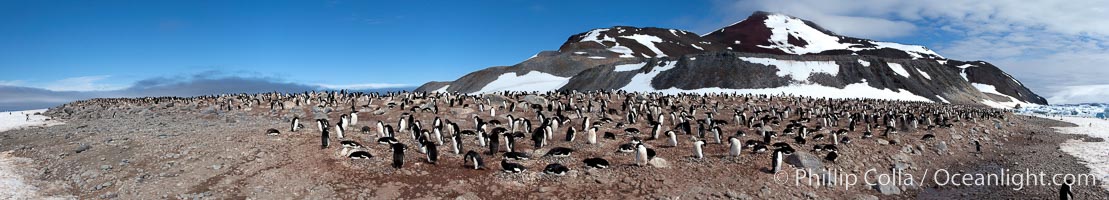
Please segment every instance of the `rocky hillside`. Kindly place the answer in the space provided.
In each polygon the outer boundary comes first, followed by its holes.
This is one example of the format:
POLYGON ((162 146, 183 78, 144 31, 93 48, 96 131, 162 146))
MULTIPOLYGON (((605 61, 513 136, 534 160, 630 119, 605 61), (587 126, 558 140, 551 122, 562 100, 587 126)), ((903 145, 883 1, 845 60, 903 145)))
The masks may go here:
POLYGON ((601 90, 617 89, 630 91, 676 93, 685 92, 733 92, 763 94, 785 94, 838 98, 875 98, 967 104, 982 104, 997 107, 1010 107, 1020 104, 1047 104, 1046 100, 997 67, 982 61, 967 62, 948 59, 922 46, 883 42, 838 35, 809 21, 781 14, 757 12, 746 19, 702 36, 683 30, 647 27, 643 28, 620 26, 592 30, 571 36, 557 51, 545 51, 516 65, 493 67, 473 72, 453 81, 426 83, 416 91, 443 91, 467 93, 480 93, 504 91, 601 90))

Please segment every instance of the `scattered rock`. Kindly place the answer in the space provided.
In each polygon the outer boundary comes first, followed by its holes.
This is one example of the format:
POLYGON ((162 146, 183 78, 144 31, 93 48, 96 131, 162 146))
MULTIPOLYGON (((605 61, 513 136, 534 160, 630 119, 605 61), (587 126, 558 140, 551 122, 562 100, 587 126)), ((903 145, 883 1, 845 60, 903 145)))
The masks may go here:
POLYGON ((101 165, 100 168, 102 170, 108 170, 112 169, 112 165, 101 165))
POLYGON ((946 153, 949 148, 946 142, 942 141, 935 145, 935 150, 936 152, 941 154, 946 153))
POLYGON ((898 162, 894 164, 894 168, 898 170, 904 170, 909 168, 910 166, 909 164, 902 162, 898 162))
POLYGON ((875 185, 875 189, 884 195, 896 195, 901 194, 901 190, 896 186, 892 184, 878 184, 880 185, 875 185))
POLYGON ((793 165, 797 167, 806 169, 815 170, 823 169, 822 159, 816 156, 806 152, 796 152, 786 157, 786 163, 793 165))
POLYGON ((882 145, 886 145, 890 144, 890 142, 884 139, 878 139, 876 140, 878 144, 882 145))
POLYGON ((853 197, 849 199, 856 200, 878 200, 880 199, 876 196, 867 194, 858 194, 853 197))
POLYGON ((543 97, 536 95, 525 95, 523 99, 524 101, 529 103, 532 104, 546 105, 548 101, 545 97, 543 97))
POLYGON ((117 198, 118 196, 118 194, 113 192, 108 192, 110 193, 106 193, 99 196, 100 199, 110 199, 117 198))
POLYGON ((657 168, 670 168, 668 161, 662 158, 657 158, 657 157, 652 159, 647 163, 650 165, 657 168))
POLYGON ((1085 142, 1104 142, 1106 141, 1105 138, 1095 137, 1087 137, 1082 140, 1085 142))
POLYGON ((80 144, 75 150, 76 153, 81 153, 90 149, 91 147, 91 145, 85 144, 80 144))
POLYGON ((94 190, 99 190, 112 186, 112 181, 108 181, 94 187, 94 190))

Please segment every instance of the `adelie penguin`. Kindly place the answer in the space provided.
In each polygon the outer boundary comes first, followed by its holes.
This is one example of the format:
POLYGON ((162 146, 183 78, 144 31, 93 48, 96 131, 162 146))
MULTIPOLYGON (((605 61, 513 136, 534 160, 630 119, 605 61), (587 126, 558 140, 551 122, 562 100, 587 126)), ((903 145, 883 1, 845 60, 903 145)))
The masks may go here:
POLYGON ((299 117, 294 117, 291 122, 291 127, 290 132, 296 132, 301 128, 304 126, 300 124, 300 120, 299 117))
POLYGON ((521 152, 507 152, 503 154, 503 159, 510 160, 528 160, 531 158, 530 157, 527 153, 521 152))
POLYGON ((562 147, 555 147, 550 150, 549 150, 545 156, 556 157, 569 157, 574 151, 573 149, 562 147))
POLYGON ((980 142, 976 140, 974 142, 975 147, 976 151, 976 152, 980 153, 981 152, 981 148, 982 146, 980 142))
POLYGON ((610 166, 608 161, 602 158, 596 157, 592 158, 590 158, 583 160, 583 162, 586 166, 595 168, 600 169, 604 169, 609 167, 610 166))
POLYGON ((926 141, 930 141, 935 139, 935 136, 932 134, 925 134, 922 138, 922 140, 926 141))
POLYGON ((486 168, 485 167, 484 162, 482 158, 479 153, 476 152, 471 150, 467 152, 464 156, 464 163, 463 165, 465 168, 466 164, 469 164, 470 168, 477 170, 486 168))
POLYGON ((569 168, 565 166, 558 163, 554 163, 550 164, 545 167, 543 172, 546 174, 555 175, 559 175, 557 176, 565 175, 568 171, 569 173, 569 168))
POLYGON ((1071 190, 1072 185, 1073 181, 1070 179, 1065 178, 1063 183, 1060 187, 1059 192, 1059 199, 1062 200, 1070 200, 1074 199, 1074 195, 1071 190))
POLYGON ((380 144, 384 144, 389 145, 397 143, 399 143, 400 142, 396 139, 392 137, 382 137, 377 140, 377 142, 380 144))
POLYGON ((451 139, 451 146, 455 154, 460 154, 463 149, 462 139, 461 134, 455 134, 454 136, 450 137, 451 139))
POLYGON ((437 147, 435 143, 430 141, 422 141, 423 145, 426 150, 426 161, 431 164, 436 164, 438 159, 438 152, 437 147))
POLYGON ((344 148, 364 148, 364 146, 355 141, 343 140, 345 141, 340 141, 341 146, 344 148))
POLYGON ((566 134, 565 141, 569 142, 573 142, 574 138, 575 140, 575 135, 577 131, 576 130, 574 127, 570 127, 567 131, 566 134))
POLYGON ((329 132, 325 129, 321 131, 321 149, 326 149, 329 145, 329 132))
POLYGON ((598 128, 596 127, 589 127, 587 133, 587 143, 590 144, 597 144, 597 134, 598 128))
POLYGON ((781 169, 783 162, 784 157, 783 152, 779 151, 774 151, 772 157, 772 165, 771 172, 775 174, 781 171, 781 169))
POLYGON ((501 163, 502 171, 510 173, 517 173, 525 171, 526 169, 523 165, 516 163, 511 163, 506 159, 502 159, 501 163))
POLYGON ((740 155, 742 151, 742 145, 739 139, 735 137, 730 137, 728 140, 730 144, 729 153, 730 156, 736 157, 740 156, 740 155))
POLYGON ((629 153, 634 152, 637 144, 633 142, 631 143, 625 143, 618 146, 617 152, 624 153, 629 153))
POLYGON ((677 147, 678 143, 677 137, 675 132, 673 131, 667 131, 666 134, 669 140, 668 146, 671 147, 677 147))
POLYGON ((703 145, 706 143, 702 140, 698 140, 693 142, 694 146, 693 147, 693 157, 696 159, 701 159, 704 157, 703 150, 703 145))
POLYGON ((266 131, 267 133, 267 135, 271 136, 275 136, 280 134, 280 133, 277 129, 271 128, 266 131))
POLYGON ((369 152, 362 150, 355 150, 355 151, 349 154, 348 157, 349 158, 353 160, 363 159, 367 159, 372 158, 372 156, 369 152))
POLYGON ((833 163, 835 163, 837 158, 839 157, 839 156, 836 150, 833 149, 831 150, 826 149, 828 152, 824 159, 833 163))
POLYGON ((636 143, 635 160, 635 164, 638 166, 643 166, 647 165, 649 161, 647 149, 645 145, 641 143, 637 144, 636 143))
POLYGON ((495 132, 491 134, 486 137, 489 141, 488 146, 489 151, 488 154, 490 155, 494 155, 499 152, 500 145, 499 142, 499 134, 494 131, 495 132))
POLYGON ((400 143, 395 143, 390 145, 393 151, 393 158, 392 167, 398 169, 402 168, 403 166, 404 154, 406 146, 404 144, 400 143))

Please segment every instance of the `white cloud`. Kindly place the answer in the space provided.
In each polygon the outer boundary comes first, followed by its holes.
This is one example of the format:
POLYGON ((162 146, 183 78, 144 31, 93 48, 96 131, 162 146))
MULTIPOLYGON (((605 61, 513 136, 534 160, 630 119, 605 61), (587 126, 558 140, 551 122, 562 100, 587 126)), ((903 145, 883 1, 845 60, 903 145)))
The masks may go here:
POLYGON ((344 85, 322 84, 316 84, 320 87, 328 89, 349 89, 351 90, 370 89, 397 88, 402 87, 407 87, 411 85, 403 84, 381 83, 366 83, 364 84, 350 84, 344 85))
POLYGON ((1109 97, 1109 84, 1103 85, 1090 85, 1068 86, 1061 88, 1050 95, 1049 101, 1055 104, 1084 103, 1097 102, 1105 102, 1109 101, 1106 97, 1109 97))
POLYGON ((937 37, 941 40, 928 45, 946 57, 955 59, 988 61, 1009 72, 1053 103, 1072 103, 1077 100, 1109 101, 1109 93, 1079 88, 1107 88, 1094 86, 1109 85, 1109 67, 1104 67, 1109 60, 1109 26, 1103 25, 1102 20, 1109 19, 1109 1, 1024 1, 1018 2, 995 0, 972 1, 952 0, 919 1, 853 0, 799 0, 791 1, 751 0, 729 1, 717 1, 719 17, 727 19, 716 24, 722 26, 744 18, 753 11, 760 10, 783 13, 811 20, 828 29, 843 35, 875 39, 910 39, 920 37, 937 37), (1082 96, 1077 92, 1091 92, 1082 96), (1044 94, 1050 91, 1061 91, 1056 93, 1044 94))
POLYGON ((110 77, 109 75, 99 75, 97 76, 85 76, 68 78, 55 81, 42 86, 45 89, 55 91, 99 91, 116 90, 125 88, 124 86, 109 84, 98 83, 110 77))
POLYGON ((0 80, 0 86, 20 86, 24 84, 24 81, 20 80, 10 80, 12 81, 4 80, 0 80))

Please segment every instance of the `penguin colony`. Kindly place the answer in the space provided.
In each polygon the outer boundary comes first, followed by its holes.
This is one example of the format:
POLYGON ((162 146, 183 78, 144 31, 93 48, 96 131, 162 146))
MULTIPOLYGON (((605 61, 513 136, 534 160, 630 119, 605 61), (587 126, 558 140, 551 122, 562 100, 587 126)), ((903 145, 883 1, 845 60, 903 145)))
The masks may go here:
MULTIPOLYGON (((321 150, 337 152, 339 158, 373 161, 376 156, 389 160, 379 166, 402 169, 417 161, 436 167, 455 167, 467 169, 497 171, 501 173, 538 173, 561 175, 583 168, 605 169, 615 166, 650 166, 653 159, 691 160, 748 157, 763 158, 769 163, 750 163, 763 166, 769 174, 783 171, 784 158, 798 151, 806 151, 824 158, 825 162, 834 165, 839 157, 852 157, 840 151, 856 143, 900 134, 927 141, 942 133, 936 129, 952 128, 955 122, 1004 119, 1005 111, 986 107, 867 99, 829 99, 781 95, 629 93, 620 91, 560 92, 505 92, 476 95, 430 92, 356 93, 331 91, 325 92, 244 94, 185 98, 95 99, 96 103, 143 104, 170 103, 216 105, 223 110, 248 110, 268 107, 273 112, 305 107, 327 108, 326 117, 317 117, 295 112, 298 116, 282 121, 288 127, 274 127, 264 132, 272 136, 311 135, 321 150), (668 155, 657 155, 658 148, 677 148, 668 155), (580 155, 582 151, 612 153, 580 155)), ((983 146, 975 141, 978 152, 983 146)))

